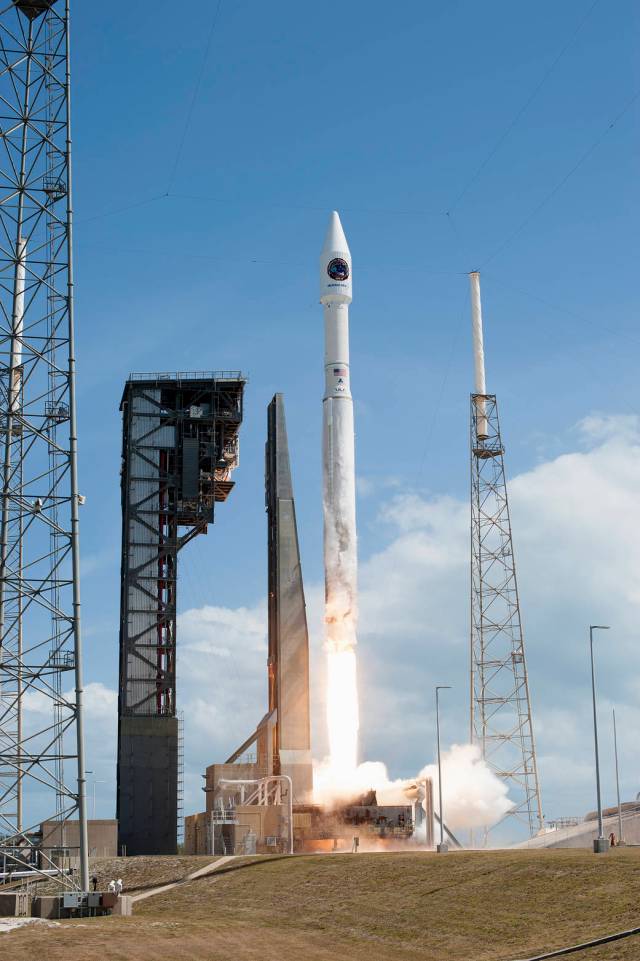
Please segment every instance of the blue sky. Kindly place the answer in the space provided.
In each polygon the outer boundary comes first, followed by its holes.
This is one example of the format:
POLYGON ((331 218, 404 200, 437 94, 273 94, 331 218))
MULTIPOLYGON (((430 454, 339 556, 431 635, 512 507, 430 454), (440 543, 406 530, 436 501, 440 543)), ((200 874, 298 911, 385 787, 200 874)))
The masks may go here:
MULTIPOLYGON (((488 385, 499 396, 509 475, 536 479, 536 470, 572 453, 625 444, 635 471, 637 397, 638 125, 638 7, 629 0, 541 2, 531 11, 501 0, 492 3, 354 2, 337 6, 223 1, 211 32, 217 5, 180 8, 166 0, 132 13, 130 4, 117 0, 107 7, 76 4, 73 13, 75 216, 81 488, 88 498, 81 517, 87 679, 113 690, 117 684, 120 526, 120 395, 129 371, 240 368, 249 375, 236 490, 207 536, 190 545, 181 558, 180 610, 259 608, 266 584, 263 454, 267 403, 276 389, 285 394, 305 576, 311 596, 321 580, 321 479, 322 315, 318 300, 317 261, 330 209, 339 209, 353 255, 354 299, 351 311, 352 384, 356 405, 360 557, 372 570, 401 535, 384 521, 399 497, 410 495, 431 506, 444 496, 464 505, 468 487, 468 399, 472 376, 467 270, 481 269, 488 385), (609 432, 585 432, 575 426, 594 413, 608 416, 609 432)), ((449 737, 464 737, 467 653, 464 639, 448 646, 420 634, 420 624, 437 620, 464 625, 467 584, 454 576, 448 612, 441 596, 426 597, 414 626, 361 646, 362 685, 390 684, 379 695, 414 719, 398 728, 398 744, 380 743, 371 698, 363 716, 365 749, 400 775, 410 775, 426 759, 415 738, 432 739, 431 681, 454 682, 449 737), (398 664, 409 660, 422 682, 397 701, 406 681, 398 664)), ((534 702, 549 719, 561 700, 563 679, 582 656, 581 633, 612 598, 577 599, 562 632, 577 644, 558 669, 548 659, 556 638, 528 636, 534 702)), ((549 539, 521 560, 521 585, 524 625, 547 631, 528 608, 540 566, 561 549, 550 527, 549 539)), ((263 707, 248 702, 248 690, 262 691, 262 653, 256 655, 256 675, 243 687, 242 635, 225 662, 238 672, 238 734, 263 707)), ((203 763, 226 748, 219 717, 211 740, 187 720, 187 770, 195 784, 203 763)), ((579 814, 592 805, 590 781, 583 770, 572 793, 554 780, 549 761, 550 814, 579 814)), ((105 781, 113 777, 111 738, 89 761, 105 781)), ((114 794, 109 783, 99 788, 98 814, 110 816, 114 794)), ((224 701, 225 672, 211 676, 211 700, 224 701)), ((588 753, 589 733, 578 725, 571 737, 588 753)), ((569 609, 564 598, 554 597, 548 611, 569 609)), ((612 664, 609 696, 619 698, 612 664)), ((572 678, 580 704, 583 677, 572 678)), ((553 501, 558 491, 550 486, 539 493, 553 501)), ((100 722, 114 729, 107 707, 100 722)), ((591 506, 606 516, 607 502, 591 506)), ((637 613, 629 599, 628 624, 637 613)))

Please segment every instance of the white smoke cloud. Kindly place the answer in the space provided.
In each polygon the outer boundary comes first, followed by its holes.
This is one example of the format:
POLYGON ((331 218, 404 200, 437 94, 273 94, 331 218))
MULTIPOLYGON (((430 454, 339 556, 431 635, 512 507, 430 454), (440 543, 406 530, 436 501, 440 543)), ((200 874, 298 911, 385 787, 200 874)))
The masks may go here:
MULTIPOLYGON (((486 826, 490 827, 497 823, 512 806, 507 796, 507 789, 482 760, 478 746, 453 744, 450 749, 442 753, 443 806, 446 825, 453 830, 486 826)), ((428 778, 433 784, 435 810, 438 811, 439 780, 437 764, 427 764, 414 778, 390 780, 385 763, 365 762, 340 780, 336 780, 335 772, 328 763, 316 765, 314 772, 314 796, 317 802, 329 807, 336 803, 352 801, 374 789, 379 805, 405 805, 416 796, 416 786, 428 778)))

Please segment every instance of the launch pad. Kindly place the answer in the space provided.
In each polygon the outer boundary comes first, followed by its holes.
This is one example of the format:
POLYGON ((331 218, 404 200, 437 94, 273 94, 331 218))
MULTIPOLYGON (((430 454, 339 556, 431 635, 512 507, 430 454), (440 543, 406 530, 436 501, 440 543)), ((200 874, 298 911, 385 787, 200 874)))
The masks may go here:
MULTIPOLYGON (((334 853, 396 850, 415 845, 415 828, 420 824, 423 813, 419 802, 402 805, 378 805, 374 792, 365 798, 356 799, 351 803, 327 810, 316 804, 294 805, 290 814, 283 792, 261 801, 255 796, 223 791, 221 785, 216 788, 217 804, 208 811, 187 818, 185 828, 185 850, 187 854, 234 855, 305 853, 334 853), (292 817, 292 832, 288 818, 292 817)), ((424 842, 420 840, 420 846, 433 847, 433 833, 428 831, 424 842)))

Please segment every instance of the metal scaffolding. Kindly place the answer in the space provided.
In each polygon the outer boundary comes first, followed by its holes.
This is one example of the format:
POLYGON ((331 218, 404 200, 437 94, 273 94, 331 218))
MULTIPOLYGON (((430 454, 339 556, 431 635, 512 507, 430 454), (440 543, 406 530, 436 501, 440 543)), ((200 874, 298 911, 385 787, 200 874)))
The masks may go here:
POLYGON ((79 819, 78 849, 68 852, 79 865, 78 881, 57 872, 64 884, 88 890, 85 781, 83 747, 77 487, 72 242, 69 22, 69 4, 47 0, 16 1, 0 11, 0 440, 3 449, 0 530, 0 855, 19 868, 58 870, 54 855, 37 849, 39 823, 56 817, 63 825, 73 816, 79 819))
POLYGON ((543 827, 543 822, 529 692, 503 455, 496 396, 487 394, 472 394, 471 399, 471 712, 471 740, 480 746, 484 760, 508 788, 513 807, 505 817, 524 823, 532 836, 543 827))

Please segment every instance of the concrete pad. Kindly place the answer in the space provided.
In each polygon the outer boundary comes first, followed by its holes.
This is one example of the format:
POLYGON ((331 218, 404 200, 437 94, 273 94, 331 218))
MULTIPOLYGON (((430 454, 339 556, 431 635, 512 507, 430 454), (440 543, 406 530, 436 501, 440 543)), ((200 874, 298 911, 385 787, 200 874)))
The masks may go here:
POLYGON ((183 880, 160 886, 156 888, 131 896, 132 903, 135 903, 199 878, 213 873, 229 861, 234 860, 234 856, 225 856, 210 864, 191 873, 183 880))
POLYGON ((116 903, 113 907, 111 912, 112 916, 126 916, 128 917, 132 915, 132 910, 133 898, 129 895, 120 895, 116 903))

